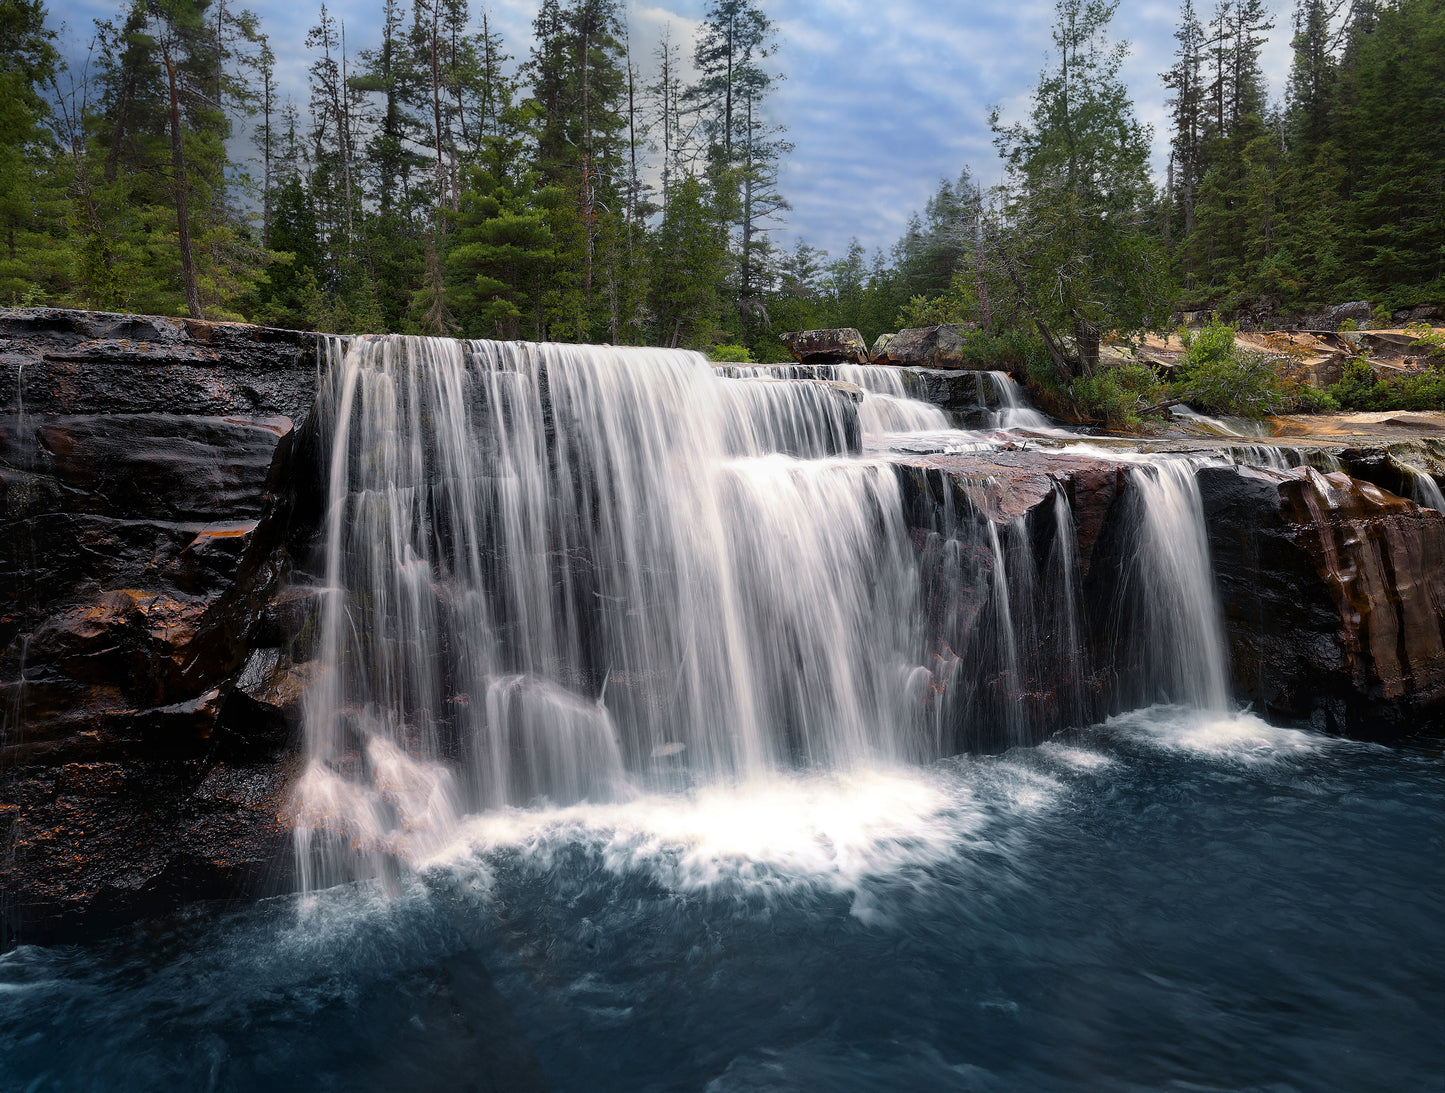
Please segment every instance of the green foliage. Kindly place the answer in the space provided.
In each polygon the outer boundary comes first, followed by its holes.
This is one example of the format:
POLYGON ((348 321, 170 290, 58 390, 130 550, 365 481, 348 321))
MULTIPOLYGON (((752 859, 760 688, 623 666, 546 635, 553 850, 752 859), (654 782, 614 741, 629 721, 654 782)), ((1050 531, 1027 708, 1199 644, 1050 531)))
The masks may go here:
POLYGON ((1368 359, 1364 357, 1356 357, 1346 362, 1341 380, 1329 388, 1328 392, 1341 409, 1349 411, 1445 411, 1445 358, 1435 362, 1427 369, 1386 379, 1377 377, 1368 359))
POLYGON ((1186 399, 1193 406, 1207 412, 1254 418, 1285 409, 1294 402, 1279 375, 1275 362, 1266 354, 1240 346, 1235 340, 1236 326, 1215 321, 1201 331, 1185 335, 1186 353, 1180 362, 1172 388, 1172 396, 1186 399))
POLYGON ((1405 327, 1405 332, 1413 336, 1411 347, 1425 349, 1429 355, 1437 357, 1445 357, 1445 331, 1437 330, 1426 323, 1414 323, 1405 327))
POLYGON ((1093 369, 1104 330, 1158 328, 1167 304, 1164 254, 1146 216, 1154 193, 1149 178, 1149 135, 1137 119, 1120 73, 1129 47, 1107 42, 1107 30, 1118 0, 1058 0, 1053 35, 1057 55, 1035 90, 1029 121, 1005 128, 996 111, 990 121, 1010 178, 1006 221, 992 232, 1018 306, 1057 336, 1072 334, 1084 372, 1093 369))
POLYGON ((1105 421, 1112 428, 1135 428, 1143 423, 1142 412, 1165 400, 1166 388, 1153 369, 1143 363, 1128 363, 1111 368, 1101 369, 1091 375, 1075 377, 1069 387, 1069 392, 1081 416, 1105 421))
POLYGON ((756 363, 747 347, 735 344, 720 344, 711 348, 708 352, 708 358, 712 361, 722 363, 726 362, 737 363, 756 363))
POLYGON ((1328 393, 1341 409, 1353 411, 1371 409, 1373 404, 1376 382, 1372 367, 1368 359, 1364 357, 1352 357, 1345 362, 1341 379, 1327 389, 1328 393))

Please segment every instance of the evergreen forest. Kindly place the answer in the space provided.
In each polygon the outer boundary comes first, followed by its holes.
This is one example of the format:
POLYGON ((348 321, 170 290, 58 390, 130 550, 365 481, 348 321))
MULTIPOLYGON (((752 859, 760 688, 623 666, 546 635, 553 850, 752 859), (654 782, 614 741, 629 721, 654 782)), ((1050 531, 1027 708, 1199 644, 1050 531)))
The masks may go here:
POLYGON ((66 42, 42 0, 0 0, 0 301, 249 321, 292 328, 695 347, 730 359, 783 360, 780 331, 854 325, 869 339, 904 326, 964 320, 1089 364, 1109 330, 1160 329, 1177 310, 1289 312, 1360 298, 1385 311, 1445 299, 1445 0, 1298 0, 1293 12, 1275 13, 1261 0, 1220 0, 1207 12, 1184 0, 1162 82, 1168 93, 1171 156, 1163 179, 1150 166, 1151 139, 1119 74, 1128 47, 1110 34, 1117 0, 1058 0, 1049 56, 1022 121, 992 117, 1003 182, 984 187, 970 168, 943 182, 890 249, 829 255, 800 240, 786 250, 773 241, 790 208, 778 176, 792 145, 776 108, 778 31, 762 0, 709 0, 695 40, 632 41, 621 0, 541 0, 530 42, 508 42, 469 0, 380 0, 376 25, 346 28, 320 0, 307 36, 306 96, 281 93, 268 28, 234 0, 134 0, 66 42), (1293 63, 1283 102, 1268 99, 1260 51, 1278 18, 1291 19, 1293 63))

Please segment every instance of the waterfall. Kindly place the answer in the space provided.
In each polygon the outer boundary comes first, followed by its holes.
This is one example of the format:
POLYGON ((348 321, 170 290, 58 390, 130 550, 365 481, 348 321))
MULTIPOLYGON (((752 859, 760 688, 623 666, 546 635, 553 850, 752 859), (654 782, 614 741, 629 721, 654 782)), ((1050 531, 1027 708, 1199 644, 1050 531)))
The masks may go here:
POLYGON ((325 604, 320 624, 322 675, 307 698, 307 768, 298 793, 298 837, 309 884, 345 876, 354 846, 371 855, 362 869, 384 873, 393 858, 415 859, 464 812, 503 805, 615 798, 633 792, 664 759, 694 779, 745 777, 796 764, 836 767, 914 757, 920 752, 904 696, 912 668, 917 582, 895 475, 888 464, 855 458, 857 395, 819 383, 719 378, 696 353, 385 337, 332 342, 323 411, 332 433, 325 538, 325 604))
POLYGON ((1394 457, 1394 461, 1404 474, 1408 488, 1407 496, 1422 506, 1445 512, 1445 493, 1431 472, 1419 464, 1394 457))
POLYGON ((838 381, 855 385, 864 393, 858 416, 865 437, 878 438, 889 434, 942 431, 951 428, 947 415, 936 406, 912 397, 908 390, 905 370, 892 366, 841 364, 785 364, 781 365, 716 365, 714 370, 726 378, 838 381))
POLYGON ((993 414, 993 428, 1004 430, 1051 431, 1053 427, 1049 419, 1039 412, 1028 406, 1018 385, 1005 371, 991 371, 987 373, 991 380, 1000 406, 993 414))
POLYGON ((1116 611, 1112 624, 1115 664, 1130 666, 1137 674, 1120 695, 1128 705, 1167 701, 1213 710, 1225 710, 1229 697, 1228 657, 1193 461, 1176 458, 1143 463, 1129 472, 1136 500, 1135 541, 1123 557, 1123 573, 1113 599, 1116 611))
MULTIPOLYGON (((306 767, 296 791, 297 846, 305 885, 315 888, 357 875, 387 877, 444 849, 466 816, 479 810, 608 802, 800 768, 834 770, 931 760, 966 748, 1009 748, 1098 712, 1073 517, 1061 483, 1028 511, 999 509, 1006 482, 862 453, 859 434, 881 426, 877 399, 909 403, 898 370, 861 366, 802 367, 790 378, 733 366, 717 370, 689 351, 388 337, 331 340, 317 418, 329 435, 317 673, 306 699, 306 767)), ((1138 591, 1128 622, 1139 695, 1218 707, 1226 698, 1224 653, 1192 467, 1183 461, 1141 462, 1129 478, 1140 516, 1125 582, 1138 591)), ((997 387, 1009 421, 1030 421, 1011 382, 997 387)))

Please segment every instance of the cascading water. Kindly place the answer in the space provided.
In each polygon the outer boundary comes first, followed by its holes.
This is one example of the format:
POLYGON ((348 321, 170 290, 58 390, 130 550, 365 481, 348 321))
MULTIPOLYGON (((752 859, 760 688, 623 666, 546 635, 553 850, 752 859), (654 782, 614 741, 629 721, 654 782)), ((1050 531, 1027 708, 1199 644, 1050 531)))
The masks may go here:
POLYGON ((1415 463, 1402 460, 1397 457, 1395 461, 1406 476, 1408 487, 1408 496, 1422 506, 1445 512, 1445 495, 1435 477, 1425 468, 1415 463))
POLYGON ((1130 476, 1137 501, 1136 539, 1132 549, 1123 552, 1124 569, 1110 598, 1114 613, 1110 620, 1112 661, 1133 677, 1120 692, 1128 707, 1166 701, 1219 712, 1227 708, 1229 693, 1227 648, 1216 594, 1194 463, 1183 458, 1155 460, 1132 469, 1130 476))
MULTIPOLYGON (((785 768, 848 770, 1032 741, 1040 727, 1078 724, 1091 715, 1072 519, 1062 491, 1040 520, 992 515, 969 499, 993 488, 944 475, 934 484, 942 509, 905 516, 900 483, 915 470, 859 453, 859 429, 891 428, 868 399, 910 405, 898 371, 854 365, 786 380, 739 369, 719 375, 696 353, 393 337, 332 342, 321 415, 331 430, 319 677, 307 698, 308 765, 297 792, 298 847, 309 888, 426 859, 451 840, 464 815, 498 807, 626 800, 640 793, 760 777, 785 768)), ((1126 581, 1141 592, 1115 622, 1134 637, 1138 697, 1220 708, 1225 700, 1224 657, 1191 467, 1166 460, 1132 475, 1140 522, 1126 581)), ((999 373, 1000 418, 1025 428, 1034 415, 999 373)))
POLYGON ((853 396, 821 384, 719 379, 691 353, 390 338, 333 343, 326 404, 333 431, 326 533, 326 604, 320 628, 324 674, 307 699, 309 765, 297 796, 302 859, 313 886, 346 873, 352 846, 375 852, 366 869, 384 871, 386 859, 423 857, 464 811, 543 799, 556 803, 626 796, 664 760, 695 778, 746 777, 797 763, 838 768, 864 761, 916 758, 920 750, 903 696, 910 670, 917 584, 893 471, 884 463, 835 457, 857 433, 853 396))
POLYGON ((1004 371, 990 371, 990 376, 1001 405, 994 415, 993 427, 1000 430, 1041 431, 1052 431, 1053 427, 1048 418, 1028 405, 1018 384, 1004 371))
POLYGON ((717 365, 715 371, 728 378, 743 379, 820 380, 850 383, 861 389, 864 396, 858 412, 863 435, 876 438, 889 434, 943 431, 951 428, 947 415, 936 406, 912 397, 905 381, 905 372, 897 367, 845 364, 764 365, 717 365))

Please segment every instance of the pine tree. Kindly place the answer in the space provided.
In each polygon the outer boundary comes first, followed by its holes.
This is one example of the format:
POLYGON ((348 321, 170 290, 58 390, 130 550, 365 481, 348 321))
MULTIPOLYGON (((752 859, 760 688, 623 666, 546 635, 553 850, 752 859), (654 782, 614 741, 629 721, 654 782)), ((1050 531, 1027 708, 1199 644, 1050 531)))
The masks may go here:
POLYGON ((42 0, 12 0, 0 9, 0 101, 6 105, 0 113, 0 303, 16 304, 54 296, 63 290, 65 278, 64 194, 53 166, 60 152, 48 124, 51 112, 44 93, 54 78, 60 60, 50 32, 45 29, 42 0))
POLYGON ((1102 331, 1115 327, 1131 330, 1160 323, 1167 298, 1163 280, 1163 254, 1144 225, 1153 191, 1148 178, 1148 132, 1134 117, 1132 104, 1119 75, 1128 45, 1108 46, 1105 36, 1116 7, 1114 0, 1058 0, 1053 35, 1057 55, 1054 67, 1041 74, 1029 121, 1005 128, 994 118, 995 137, 1009 174, 1008 232, 999 232, 995 245, 1021 306, 1027 309, 1058 361, 1063 362, 1057 333, 1072 331, 1081 367, 1087 372, 1095 366, 1102 331))
POLYGON ((775 79, 762 65, 773 49, 773 24, 753 0, 710 0, 695 49, 693 61, 700 74, 697 83, 686 92, 685 99, 697 112, 708 144, 708 175, 715 193, 736 203, 736 282, 733 305, 740 322, 740 341, 749 343, 755 319, 760 316, 767 283, 771 275, 768 259, 771 250, 766 233, 789 206, 778 187, 779 160, 793 148, 785 139, 783 127, 768 120, 765 107, 775 79))

